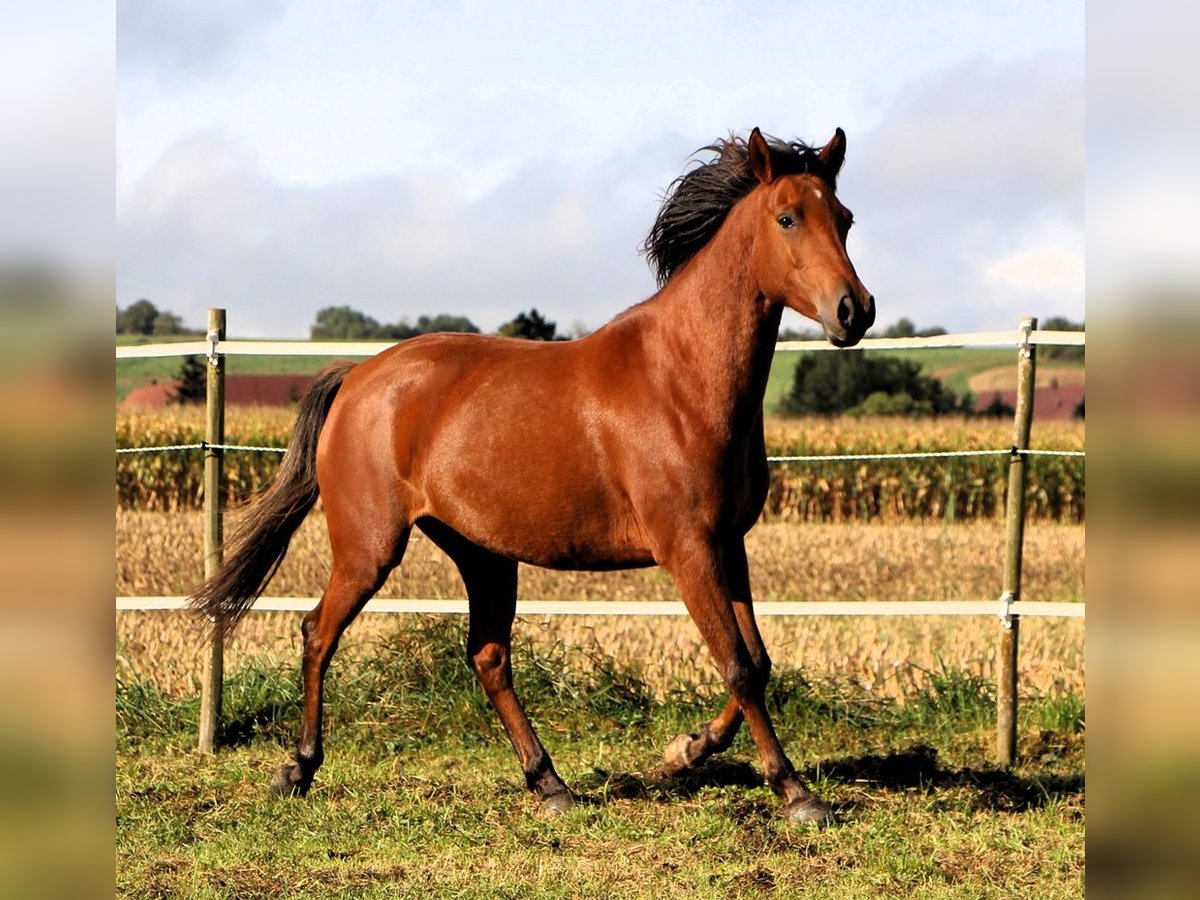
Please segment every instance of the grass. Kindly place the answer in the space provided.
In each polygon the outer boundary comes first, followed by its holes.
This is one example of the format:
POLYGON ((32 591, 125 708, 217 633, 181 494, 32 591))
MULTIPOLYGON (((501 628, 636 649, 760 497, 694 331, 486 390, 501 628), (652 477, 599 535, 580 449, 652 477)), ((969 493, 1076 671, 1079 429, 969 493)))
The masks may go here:
POLYGON ((195 700, 167 695, 135 672, 117 681, 117 894, 134 897, 649 897, 682 892, 701 897, 805 896, 819 898, 910 895, 918 897, 1074 897, 1083 893, 1083 709, 1076 696, 1030 700, 1022 706, 1021 766, 999 771, 989 763, 993 698, 986 682, 948 667, 932 673, 928 686, 900 700, 880 699, 840 683, 785 669, 773 678, 769 701, 780 735, 802 773, 837 808, 840 825, 821 831, 789 826, 777 817, 777 801, 763 785, 752 744, 743 733, 730 751, 683 780, 666 779, 656 762, 668 738, 710 716, 720 699, 704 686, 680 685, 670 695, 656 696, 633 666, 598 665, 561 646, 546 652, 527 642, 517 655, 517 685, 559 768, 579 796, 576 810, 550 822, 537 817, 503 733, 462 661, 462 621, 430 617, 388 633, 373 658, 335 661, 327 694, 327 760, 308 799, 269 800, 264 787, 295 736, 299 699, 295 668, 259 658, 238 667, 227 679, 224 747, 214 758, 192 753, 195 700))

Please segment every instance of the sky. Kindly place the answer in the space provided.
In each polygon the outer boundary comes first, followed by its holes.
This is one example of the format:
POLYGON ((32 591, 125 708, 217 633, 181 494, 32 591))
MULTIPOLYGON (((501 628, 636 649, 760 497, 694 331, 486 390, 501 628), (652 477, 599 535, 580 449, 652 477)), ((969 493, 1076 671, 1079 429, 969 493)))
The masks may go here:
POLYGON ((437 313, 465 315, 486 331, 534 306, 566 332, 594 328, 656 290, 640 246, 669 184, 712 139, 758 126, 768 133, 822 145, 840 125, 849 139, 838 195, 856 213, 849 253, 876 302, 881 326, 903 317, 955 331, 1014 327, 1022 315, 1084 317, 1084 14, 1082 2, 843 3, 727 2, 572 4, 501 0, 492 2, 284 3, 274 0, 118 0, 116 39, 116 294, 120 307, 143 297, 197 325, 210 305, 227 307, 231 336, 303 338, 321 307, 348 304, 386 323, 437 313))

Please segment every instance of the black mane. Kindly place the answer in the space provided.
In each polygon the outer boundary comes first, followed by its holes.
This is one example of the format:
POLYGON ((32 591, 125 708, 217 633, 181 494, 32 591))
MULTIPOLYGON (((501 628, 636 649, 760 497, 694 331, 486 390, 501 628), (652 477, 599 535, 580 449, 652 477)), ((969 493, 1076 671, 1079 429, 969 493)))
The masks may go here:
MULTIPOLYGON (((747 141, 739 136, 731 135, 700 149, 696 153, 713 152, 717 155, 680 176, 667 189, 661 209, 642 247, 661 286, 712 238, 735 203, 750 192, 759 183, 750 166, 747 141)), ((773 176, 807 173, 818 175, 833 186, 834 182, 817 149, 798 141, 787 142, 765 135, 770 150, 773 176)))

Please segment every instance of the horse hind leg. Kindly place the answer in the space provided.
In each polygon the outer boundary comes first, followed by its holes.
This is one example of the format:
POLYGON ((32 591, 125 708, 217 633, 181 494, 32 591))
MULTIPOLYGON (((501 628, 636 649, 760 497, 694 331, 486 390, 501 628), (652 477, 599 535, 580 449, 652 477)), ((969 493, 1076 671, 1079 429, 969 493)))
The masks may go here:
POLYGON ((309 789, 314 776, 324 759, 322 732, 324 678, 342 634, 400 561, 406 548, 411 526, 405 526, 385 551, 376 540, 373 553, 360 546, 348 547, 335 545, 332 571, 328 585, 318 605, 304 617, 302 624, 303 647, 302 664, 303 702, 301 732, 293 762, 283 765, 273 779, 272 790, 277 795, 305 795, 309 789))

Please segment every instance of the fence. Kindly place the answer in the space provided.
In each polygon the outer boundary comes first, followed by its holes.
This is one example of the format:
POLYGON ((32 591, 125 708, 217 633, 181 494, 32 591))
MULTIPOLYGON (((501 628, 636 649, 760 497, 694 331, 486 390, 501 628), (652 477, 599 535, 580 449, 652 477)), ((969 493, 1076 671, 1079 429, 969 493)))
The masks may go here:
MULTIPOLYGON (((1021 616, 1083 617, 1084 604, 1021 601, 1021 577, 1025 516, 1025 480, 1027 459, 1034 454, 1084 455, 1079 451, 1029 450, 1036 374, 1036 349, 1039 344, 1084 346, 1084 332, 1038 331, 1036 318, 1025 317, 1017 329, 924 337, 862 340, 863 349, 901 349, 1015 346, 1017 350, 1017 393, 1012 446, 1003 449, 914 453, 768 457, 771 463, 915 458, 934 456, 1008 455, 1004 578, 998 601, 923 601, 771 602, 755 604, 756 615, 860 615, 864 616, 993 615, 999 618, 996 757, 1001 765, 1010 766, 1016 761, 1016 743, 1019 625, 1021 616)), ((207 339, 200 341, 116 347, 116 359, 204 355, 207 359, 207 423, 204 443, 163 447, 121 448, 118 453, 200 449, 204 452, 205 574, 210 575, 220 566, 223 513, 221 490, 224 451, 284 452, 278 449, 224 443, 224 392, 225 356, 239 355, 371 356, 395 342, 227 341, 224 309, 209 309, 207 339)), ((682 602, 555 601, 519 601, 518 615, 686 615, 682 602)), ((222 629, 213 627, 203 675, 199 745, 201 752, 213 752, 220 714, 224 651, 222 629)), ((383 613, 467 613, 466 600, 373 600, 366 610, 383 613)), ((117 597, 116 610, 162 610, 185 608, 187 597, 117 597)), ((319 598, 263 598, 251 608, 260 611, 308 611, 319 598)), ((778 350, 834 350, 826 341, 788 341, 777 343, 778 350)))

